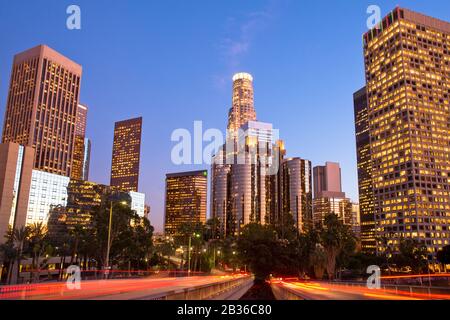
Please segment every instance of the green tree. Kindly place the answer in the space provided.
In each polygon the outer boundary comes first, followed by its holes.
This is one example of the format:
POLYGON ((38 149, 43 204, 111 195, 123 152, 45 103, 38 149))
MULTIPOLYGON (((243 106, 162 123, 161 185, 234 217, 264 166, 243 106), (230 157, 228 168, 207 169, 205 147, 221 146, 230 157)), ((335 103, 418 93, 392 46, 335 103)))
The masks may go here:
POLYGON ((53 248, 47 236, 48 231, 46 226, 42 223, 34 223, 29 227, 28 248, 29 253, 32 258, 32 269, 30 273, 30 281, 35 281, 39 279, 40 269, 45 267, 49 257, 53 254, 53 248), (41 259, 44 257, 44 260, 41 259))
MULTIPOLYGON (((112 213, 110 249, 110 257, 111 265, 115 264, 124 269, 133 268, 146 265, 153 252, 153 244, 152 242, 153 228, 147 219, 139 217, 130 207, 114 201, 112 213)), ((94 257, 98 263, 97 267, 102 267, 106 265, 106 255, 108 244, 108 235, 110 211, 109 201, 103 201, 102 205, 94 211, 90 228, 88 229, 97 248, 94 257)))
POLYGON ((311 253, 310 255, 309 262, 311 266, 313 269, 316 279, 321 280, 323 277, 325 270, 327 266, 327 254, 324 249, 322 245, 318 244, 317 243, 314 249, 311 253))
POLYGON ((305 275, 315 264, 311 262, 311 258, 316 250, 317 243, 318 245, 320 241, 320 236, 316 229, 312 229, 305 233, 300 234, 299 236, 297 254, 298 267, 301 275, 305 275))
POLYGON ((0 277, 0 282, 4 281, 9 284, 13 266, 17 258, 18 254, 18 250, 14 244, 13 237, 13 232, 10 227, 5 237, 5 241, 0 247, 0 257, 3 265, 8 267, 2 269, 3 274, 0 277))
POLYGON ((448 246, 446 246, 441 250, 437 253, 437 260, 445 266, 449 264, 450 264, 450 245, 448 246))
POLYGON ((338 256, 342 260, 344 260, 346 255, 352 254, 356 245, 356 241, 349 227, 343 224, 335 214, 330 214, 325 217, 324 222, 324 226, 321 232, 321 241, 327 256, 327 262, 326 266, 328 277, 330 280, 334 279, 338 256))
POLYGON ((250 269, 254 274, 256 279, 260 281, 267 279, 276 267, 276 259, 279 246, 277 242, 275 230, 269 226, 265 226, 253 223, 247 225, 242 229, 242 233, 237 242, 237 248, 240 259, 244 265, 248 265, 250 269))
POLYGON ((16 262, 15 260, 16 269, 11 271, 13 272, 12 273, 10 277, 10 282, 8 283, 15 284, 16 284, 18 280, 20 269, 21 260, 25 258, 24 254, 24 250, 26 243, 26 242, 30 235, 30 229, 27 225, 26 227, 22 227, 18 229, 14 229, 13 231, 12 238, 15 248, 16 246, 17 251, 16 262))
POLYGON ((397 266, 402 267, 410 267, 414 273, 422 273, 424 268, 426 268, 427 264, 427 251, 426 246, 422 243, 412 239, 401 239, 398 253, 394 255, 393 259, 397 266))

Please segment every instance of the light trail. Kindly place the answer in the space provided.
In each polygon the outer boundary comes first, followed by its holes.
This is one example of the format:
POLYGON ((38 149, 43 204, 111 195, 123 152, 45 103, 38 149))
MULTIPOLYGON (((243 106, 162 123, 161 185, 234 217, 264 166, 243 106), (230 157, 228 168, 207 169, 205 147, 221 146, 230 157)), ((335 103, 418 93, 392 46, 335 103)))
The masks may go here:
POLYGON ((0 299, 25 300, 61 300, 72 299, 72 300, 105 298, 123 295, 127 295, 139 297, 139 295, 146 296, 156 295, 172 291, 190 288, 203 285, 211 284, 223 281, 227 279, 237 279, 246 275, 222 275, 218 276, 197 276, 181 278, 167 278, 125 279, 81 281, 79 290, 70 290, 65 282, 9 286, 2 287, 0 293, 0 299))
MULTIPOLYGON (((333 283, 317 282, 279 281, 272 281, 270 284, 278 286, 284 286, 299 293, 299 296, 313 300, 322 299, 333 300, 337 299, 341 300, 366 299, 397 300, 450 300, 450 294, 444 294, 428 292, 424 293, 420 293, 404 290, 406 289, 400 286, 393 288, 371 289, 362 286, 337 284, 333 283)), ((423 287, 422 290, 427 290, 427 287, 423 287)))

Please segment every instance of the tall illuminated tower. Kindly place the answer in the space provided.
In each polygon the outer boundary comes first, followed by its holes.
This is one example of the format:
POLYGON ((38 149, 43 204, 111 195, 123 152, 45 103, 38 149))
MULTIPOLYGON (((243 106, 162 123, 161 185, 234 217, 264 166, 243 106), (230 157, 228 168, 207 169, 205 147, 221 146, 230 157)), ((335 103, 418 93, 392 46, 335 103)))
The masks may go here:
POLYGON ((382 253, 389 247, 389 251, 398 252, 401 239, 414 239, 427 246, 430 258, 441 248, 450 243, 450 78, 450 23, 433 18, 401 8, 397 8, 382 20, 379 27, 368 32, 363 36, 368 106, 368 114, 374 200, 375 232, 377 238, 388 239, 377 243, 377 252, 382 253))
POLYGON ((357 161, 358 174, 359 196, 360 228, 360 232, 361 248, 364 252, 372 254, 376 253, 376 248, 374 210, 373 192, 372 169, 370 146, 369 124, 368 119, 367 96, 365 87, 354 93, 354 109, 355 129, 356 139, 357 161))
POLYGON ((142 127, 142 119, 140 116, 139 118, 131 119, 115 123, 111 173, 111 186, 118 187, 124 191, 132 191, 137 192, 138 190, 141 141, 142 127))
POLYGON ((2 136, 2 143, 12 142, 35 148, 35 154, 34 167, 40 170, 66 176, 71 176, 75 140, 76 122, 82 72, 82 67, 54 50, 44 45, 40 45, 21 53, 15 55, 12 68, 2 136))
POLYGON ((85 144, 85 140, 87 117, 88 109, 86 105, 79 104, 77 109, 77 113, 75 131, 75 139, 73 157, 73 164, 72 169, 71 178, 78 180, 83 180, 84 178, 83 174, 84 170, 85 152, 86 151, 85 144))
MULTIPOLYGON (((309 160, 298 158, 288 158, 283 161, 282 174, 282 181, 283 185, 282 190, 282 212, 291 214, 295 223, 295 226, 299 232, 304 232, 311 229, 313 222, 313 208, 312 175, 312 166, 309 160)), ((281 216, 282 220, 285 217, 281 216)))
POLYGON ((256 112, 254 106, 254 98, 253 79, 252 75, 245 73, 238 73, 233 76, 233 84, 232 107, 229 112, 228 125, 228 130, 231 132, 235 132, 249 121, 256 121, 256 112))
POLYGON ((274 130, 272 124, 256 121, 256 115, 254 104, 253 77, 247 73, 237 73, 233 77, 232 107, 229 112, 227 141, 213 158, 211 185, 211 216, 220 220, 221 226, 221 236, 238 236, 243 227, 250 223, 259 223, 263 224, 274 223, 280 215, 281 209, 280 191, 282 186, 279 172, 284 154, 284 147, 282 143, 278 144, 274 143, 278 140, 278 131, 274 130))

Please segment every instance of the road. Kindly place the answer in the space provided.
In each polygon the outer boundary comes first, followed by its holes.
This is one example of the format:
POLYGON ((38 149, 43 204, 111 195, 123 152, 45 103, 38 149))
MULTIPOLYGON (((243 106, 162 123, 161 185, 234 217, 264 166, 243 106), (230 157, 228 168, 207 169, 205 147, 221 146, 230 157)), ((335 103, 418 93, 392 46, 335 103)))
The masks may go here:
POLYGON ((194 276, 187 278, 180 278, 138 279, 102 280, 82 281, 79 289, 69 289, 66 284, 62 282, 54 283, 45 283, 28 285, 6 286, 0 288, 0 299, 45 300, 126 300, 147 298, 151 296, 165 293, 204 285, 211 284, 238 277, 238 276, 194 276))
POLYGON ((375 290, 360 286, 351 286, 334 284, 330 284, 322 282, 309 282, 287 281, 272 281, 272 286, 278 286, 290 289, 293 292, 304 300, 416 300, 445 299, 450 299, 450 295, 442 294, 412 293, 403 289, 399 289, 375 290))

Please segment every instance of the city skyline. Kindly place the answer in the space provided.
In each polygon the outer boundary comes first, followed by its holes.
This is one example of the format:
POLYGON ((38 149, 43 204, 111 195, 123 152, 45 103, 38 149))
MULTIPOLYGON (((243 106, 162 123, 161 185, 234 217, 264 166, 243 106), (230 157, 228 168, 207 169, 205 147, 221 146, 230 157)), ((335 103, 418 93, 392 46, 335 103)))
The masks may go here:
POLYGON ((100 0, 66 3, 60 0, 39 0, 26 5, 14 2, 0 6, 0 29, 13 31, 0 35, 4 48, 0 55, 0 300, 117 300, 178 301, 177 305, 163 307, 168 316, 175 308, 177 316, 274 316, 272 301, 298 300, 300 306, 307 300, 450 300, 450 2, 446 0, 409 4, 410 0, 380 0, 378 4, 366 0, 305 3, 297 0, 221 1, 200 0, 191 4, 177 0, 142 2, 100 0), (221 307, 191 307, 189 301, 222 300, 221 307))
MULTIPOLYGON (((1 83, 0 88, 0 122, 3 122, 8 80, 13 55, 41 43, 47 43, 54 49, 82 65, 84 69, 81 101, 91 106, 88 124, 88 137, 92 138, 92 159, 90 180, 101 183, 107 183, 109 179, 110 156, 112 147, 111 135, 114 121, 143 115, 146 120, 143 140, 142 189, 152 207, 151 219, 158 231, 162 230, 164 179, 165 173, 175 171, 188 171, 192 169, 210 169, 206 166, 175 166, 170 164, 170 150, 173 145, 170 141, 170 132, 177 128, 191 129, 194 120, 204 120, 206 127, 226 129, 222 117, 231 106, 231 83, 230 79, 234 72, 247 71, 255 76, 255 87, 258 92, 257 100, 259 120, 270 120, 278 128, 287 145, 288 157, 299 155, 312 161, 313 166, 328 161, 335 161, 341 164, 343 172, 343 189, 353 201, 357 201, 356 156, 354 137, 352 92, 364 85, 363 60, 361 45, 361 36, 366 30, 365 23, 368 17, 365 11, 368 4, 362 3, 351 11, 359 13, 360 23, 357 29, 354 20, 351 24, 356 30, 351 32, 352 43, 343 42, 352 46, 354 57, 359 59, 359 63, 355 63, 350 73, 357 79, 337 88, 326 88, 330 92, 325 96, 336 105, 325 107, 324 98, 313 94, 318 91, 307 92, 306 77, 300 72, 304 66, 302 61, 298 61, 298 74, 286 73, 282 77, 283 63, 277 63, 274 68, 280 68, 279 72, 264 70, 264 57, 257 53, 262 41, 256 35, 252 47, 237 65, 225 68, 223 62, 208 64, 209 70, 181 70, 180 80, 175 80, 176 92, 181 92, 180 97, 170 96, 173 101, 163 103, 162 108, 169 108, 168 117, 173 112, 182 112, 170 126, 164 125, 165 116, 157 115, 162 99, 156 99, 143 103, 149 96, 144 94, 135 101, 129 99, 127 91, 131 88, 124 83, 123 91, 112 93, 117 102, 97 97, 96 91, 105 92, 116 87, 112 81, 99 82, 94 80, 101 76, 101 69, 89 67, 107 47, 104 42, 92 50, 93 58, 88 58, 83 50, 77 52, 78 46, 72 47, 58 40, 63 35, 77 38, 85 44, 91 40, 83 39, 83 31, 92 32, 92 24, 87 13, 81 32, 72 34, 61 25, 61 32, 53 37, 51 33, 38 37, 38 33, 25 39, 8 41, 10 36, 5 36, 6 50, 0 54, 1 83), (320 115, 332 114, 326 122, 330 131, 342 141, 334 146, 306 129, 299 132, 299 128, 311 128, 305 119, 289 119, 284 111, 298 113, 305 111, 305 118, 311 119, 320 115), (195 95, 199 96, 198 89, 205 83, 197 79, 209 76, 205 82, 208 86, 204 96, 195 98, 188 102, 188 88, 197 90, 195 95), (285 91, 278 86, 271 88, 273 83, 282 80, 289 89, 285 91), (182 84, 182 79, 195 78, 189 86, 182 84), (156 155, 157 145, 163 145, 162 155, 156 155), (124 111, 118 111, 119 105, 131 103, 124 111), (343 114, 336 115, 335 108, 342 108, 343 114), (216 73, 221 77, 214 77, 219 65, 224 68, 216 73), (297 94, 299 84, 306 86, 297 94), (189 113, 181 109, 187 104, 189 113), (280 109, 284 112, 275 112, 270 108, 280 109), (341 121, 333 124, 335 116, 341 121), (105 128, 100 132, 96 132, 98 127, 105 128), (293 102, 285 102, 289 98, 293 98, 293 102), (257 63, 251 59, 256 56, 257 63), (212 94, 218 97, 211 99, 212 94)), ((442 1, 440 4, 405 6, 417 11, 446 20, 450 20, 441 8, 449 5, 442 1)), ((264 5, 246 5, 239 17, 252 25, 249 13, 267 10, 264 5)), ((171 68, 159 85, 154 78, 144 84, 162 88, 166 93, 168 84, 173 78, 171 68)), ((280 21, 275 17, 268 22, 261 18, 273 35, 280 21)), ((398 4, 389 1, 382 3, 383 16, 398 4)), ((285 2, 276 11, 279 16, 286 15, 286 7, 293 4, 285 2)), ((129 77, 141 79, 142 73, 131 70, 124 72, 129 77)), ((80 6, 88 13, 91 5, 81 1, 80 6)), ((297 43, 294 35, 283 38, 297 43)), ((319 83, 315 77, 311 84, 320 88, 319 83)), ((64 6, 61 6, 62 21, 64 21, 64 6)), ((337 75, 345 75, 338 66, 337 75)), ((327 74, 322 69, 319 76, 323 77, 327 74)), ((101 25, 96 25, 97 30, 103 30, 101 25)), ((258 21, 256 29, 263 28, 258 21)), ((19 32, 30 31, 24 27, 19 32)), ((350 28, 345 23, 341 28, 350 28)), ((338 11, 346 9, 344 4, 338 11)), ((119 70, 124 71, 123 66, 119 65, 119 70)), ((196 31, 194 24, 190 31, 196 31)), ((152 71, 149 64, 146 71, 152 71)), ((138 13, 129 11, 129 15, 138 13)), ((190 55, 197 51, 188 51, 190 55)), ((267 6, 274 6, 272 1, 267 6)), ((42 9, 36 8, 37 14, 42 9)))

